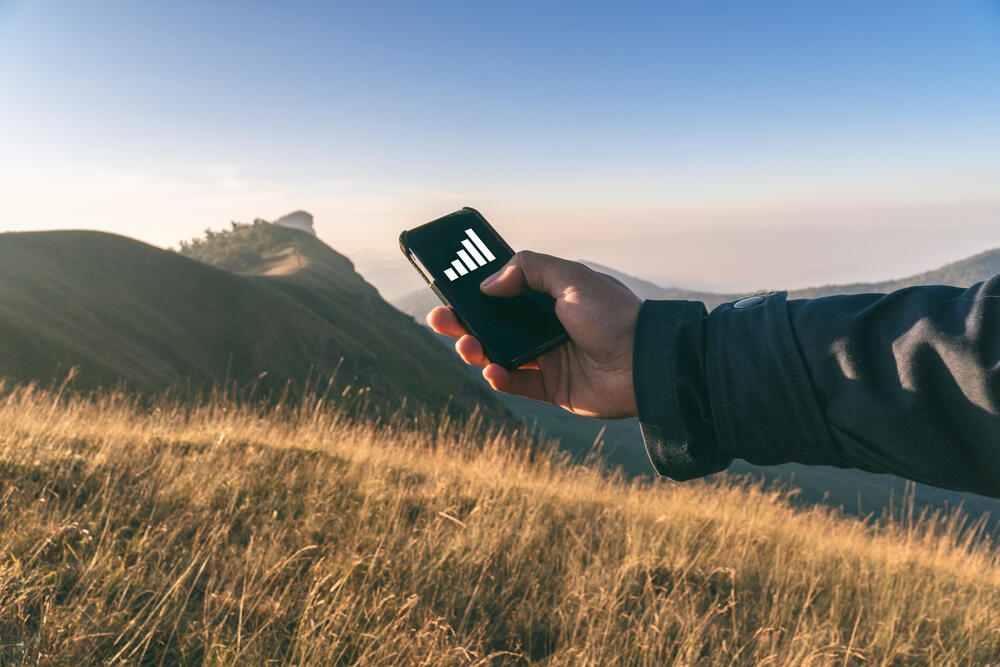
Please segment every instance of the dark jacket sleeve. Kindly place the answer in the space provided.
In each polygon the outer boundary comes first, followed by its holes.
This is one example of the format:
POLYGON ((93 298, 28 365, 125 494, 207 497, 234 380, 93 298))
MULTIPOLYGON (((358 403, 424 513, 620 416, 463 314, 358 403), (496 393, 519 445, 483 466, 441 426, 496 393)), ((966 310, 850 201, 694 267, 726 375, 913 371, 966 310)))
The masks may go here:
POLYGON ((640 426, 652 464, 659 474, 679 481, 723 470, 737 457, 762 466, 790 462, 838 466, 899 475, 923 483, 1000 497, 1000 280, 1000 276, 966 289, 940 286, 915 287, 888 294, 851 295, 789 301, 783 292, 720 306, 708 314, 701 303, 678 301, 646 301, 640 312, 635 341, 634 376, 640 426))

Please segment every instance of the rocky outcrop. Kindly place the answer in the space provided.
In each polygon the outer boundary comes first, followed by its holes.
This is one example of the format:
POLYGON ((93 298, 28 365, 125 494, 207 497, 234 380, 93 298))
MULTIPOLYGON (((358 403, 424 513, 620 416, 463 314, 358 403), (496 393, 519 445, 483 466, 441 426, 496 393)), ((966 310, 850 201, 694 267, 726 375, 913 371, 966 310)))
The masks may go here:
POLYGON ((298 210, 275 220, 273 224, 281 226, 300 230, 316 236, 313 221, 313 216, 306 211, 298 210))

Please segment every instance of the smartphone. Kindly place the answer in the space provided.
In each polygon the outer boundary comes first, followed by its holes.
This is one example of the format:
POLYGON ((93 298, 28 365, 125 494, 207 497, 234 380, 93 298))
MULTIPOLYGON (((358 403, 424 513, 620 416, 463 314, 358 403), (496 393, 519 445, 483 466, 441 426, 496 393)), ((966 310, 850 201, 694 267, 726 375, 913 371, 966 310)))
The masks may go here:
POLYGON ((570 339, 555 314, 553 297, 530 289, 515 297, 490 297, 480 291, 480 282, 504 266, 515 254, 512 249, 478 211, 467 207, 400 234, 400 248, 443 303, 452 309, 461 324, 480 341, 489 360, 511 370, 520 367, 570 339))

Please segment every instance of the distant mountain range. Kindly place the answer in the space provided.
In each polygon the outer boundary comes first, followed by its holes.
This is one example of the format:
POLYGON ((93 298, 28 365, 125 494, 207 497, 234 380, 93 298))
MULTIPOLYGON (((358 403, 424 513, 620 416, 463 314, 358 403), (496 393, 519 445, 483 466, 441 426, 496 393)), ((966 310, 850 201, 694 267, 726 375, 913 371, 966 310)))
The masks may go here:
POLYGON ((125 237, 90 231, 65 231, 0 234, 0 375, 8 382, 59 382, 72 367, 79 370, 72 386, 81 389, 120 385, 141 393, 199 390, 228 380, 244 386, 258 382, 261 392, 277 394, 290 382, 292 391, 300 389, 309 375, 322 380, 336 373, 339 386, 369 387, 371 402, 399 405, 405 398, 410 405, 469 412, 478 404, 497 417, 509 416, 487 388, 468 376, 460 362, 427 331, 381 299, 376 290, 355 271, 352 263, 303 229, 304 216, 295 216, 295 229, 259 221, 182 244, 180 252, 162 250, 125 237))
MULTIPOLYGON (((902 497, 906 483, 902 478, 886 475, 877 475, 861 471, 793 464, 763 468, 737 460, 729 470, 736 474, 751 474, 769 479, 792 483, 801 489, 801 497, 808 502, 824 502, 858 514, 877 511, 902 497)), ((565 448, 582 455, 590 449, 599 434, 605 444, 604 454, 612 464, 621 465, 628 474, 651 475, 651 469, 635 420, 596 420, 575 416, 557 407, 501 394, 501 400, 516 414, 536 423, 546 432, 561 439, 565 448)), ((938 269, 900 279, 880 282, 824 286, 790 291, 789 298, 811 298, 840 294, 889 292, 915 285, 942 284, 967 286, 1000 274, 1000 249, 994 249, 944 266, 938 269)), ((743 297, 747 294, 719 294, 658 285, 599 264, 584 261, 591 267, 618 279, 644 299, 681 300, 702 301, 709 309, 743 297)), ((939 507, 953 506, 961 501, 973 515, 987 511, 1000 518, 1000 501, 979 496, 920 486, 917 501, 939 507)), ((423 322, 425 313, 440 303, 430 290, 422 287, 392 301, 399 309, 410 314, 419 322, 423 322)))
MULTIPOLYGON (((946 265, 936 269, 900 279, 875 282, 820 286, 789 291, 789 299, 804 299, 841 294, 886 293, 917 285, 949 285, 968 286, 991 277, 1000 273, 1000 249, 993 249, 946 265)), ((702 301, 710 308, 741 298, 747 294, 734 293, 726 294, 706 292, 674 287, 665 287, 619 272, 614 269, 595 263, 585 261, 591 268, 616 277, 643 298, 665 300, 676 299, 702 301)))

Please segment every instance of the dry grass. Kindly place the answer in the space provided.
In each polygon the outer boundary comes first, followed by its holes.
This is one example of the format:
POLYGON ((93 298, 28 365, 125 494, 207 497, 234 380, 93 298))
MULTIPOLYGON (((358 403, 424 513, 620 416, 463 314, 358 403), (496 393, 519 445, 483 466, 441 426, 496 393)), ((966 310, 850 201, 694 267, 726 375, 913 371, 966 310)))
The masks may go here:
POLYGON ((358 421, 325 400, 298 407, 261 408, 215 399, 197 407, 165 402, 144 409, 117 395, 73 399, 31 388, 7 389, 0 400, 0 663, 299 664, 676 664, 897 664, 986 663, 1000 657, 1000 576, 995 548, 959 516, 861 522, 820 509, 794 510, 782 494, 726 481, 680 485, 629 483, 596 467, 573 466, 517 434, 483 433, 481 426, 434 422, 358 421))

